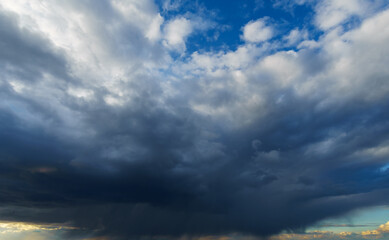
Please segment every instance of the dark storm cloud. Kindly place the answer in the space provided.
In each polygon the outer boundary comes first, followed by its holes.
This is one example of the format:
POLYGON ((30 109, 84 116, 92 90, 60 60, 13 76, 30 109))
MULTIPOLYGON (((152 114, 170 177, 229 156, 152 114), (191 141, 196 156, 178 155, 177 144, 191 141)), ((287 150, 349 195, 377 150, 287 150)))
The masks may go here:
MULTIPOLYGON (((41 208, 49 213, 19 218, 8 216, 15 220, 73 222, 79 227, 98 231, 102 234, 125 237, 142 235, 221 234, 235 231, 259 235, 276 233, 282 229, 298 229, 325 217, 341 214, 358 207, 385 202, 387 192, 368 193, 364 192, 387 187, 387 176, 377 172, 380 164, 357 163, 350 166, 339 164, 353 149, 370 142, 371 136, 353 141, 354 135, 342 148, 347 149, 327 156, 319 156, 328 163, 322 164, 303 156, 304 143, 321 140, 315 136, 310 141, 305 140, 316 133, 307 127, 306 132, 299 126, 290 127, 281 122, 275 126, 299 133, 292 134, 285 130, 288 135, 275 137, 272 133, 256 135, 274 147, 278 141, 282 159, 265 159, 263 154, 254 159, 250 158, 250 149, 246 148, 252 136, 239 136, 244 146, 219 140, 225 147, 223 153, 209 158, 186 163, 181 156, 187 152, 192 152, 197 136, 198 126, 189 120, 170 116, 165 112, 142 109, 138 111, 121 112, 113 119, 111 114, 96 119, 101 122, 98 129, 104 134, 89 145, 99 148, 122 146, 128 141, 145 149, 145 153, 129 157, 124 155, 107 164, 96 148, 81 149, 73 144, 60 142, 42 133, 14 129, 16 124, 10 119, 3 119, 3 125, 9 134, 2 134, 2 204, 41 208), (86 152, 87 163, 71 164, 71 159, 81 152, 86 152), (283 145, 295 143, 295 139, 287 140, 293 136, 302 138, 300 146, 288 147, 284 154, 283 145), (135 127, 131 127, 130 122, 136 122, 135 127), (43 168, 54 169, 46 172, 43 168), (300 179, 312 179, 307 182, 300 179)), ((372 133, 377 139, 385 137, 387 126, 378 126, 382 136, 376 132, 372 133)), ((386 118, 374 119, 378 125, 386 118)), ((305 116, 301 115, 295 121, 302 122, 305 116)), ((201 157, 200 153, 194 152, 192 158, 201 157)), ((343 128, 342 120, 336 128, 343 128)), ((263 152, 269 151, 264 147, 263 152)), ((319 115, 314 118, 324 117, 319 115)))
MULTIPOLYGON (((233 86, 212 90, 212 85, 221 79, 206 76, 177 83, 181 93, 163 98, 165 79, 159 79, 145 71, 132 71, 129 77, 138 81, 120 81, 120 88, 132 90, 131 102, 113 105, 103 99, 110 94, 109 87, 98 86, 94 78, 90 87, 98 96, 89 101, 78 99, 67 94, 65 87, 48 88, 59 93, 54 102, 42 103, 41 97, 18 92, 8 82, 16 75, 23 81, 42 81, 44 73, 50 73, 59 81, 69 82, 75 81, 68 67, 72 62, 57 52, 51 43, 34 32, 21 29, 15 16, 1 11, 1 71, 4 75, 0 91, 3 101, 0 110, 0 211, 2 220, 22 221, 41 223, 71 223, 79 229, 67 234, 107 236, 113 239, 133 239, 158 236, 172 237, 238 233, 266 236, 285 230, 299 231, 324 218, 340 215, 361 207, 387 204, 388 173, 379 169, 386 164, 385 155, 374 155, 377 147, 385 148, 389 137, 388 108, 388 96, 368 101, 357 95, 325 108, 318 107, 330 95, 307 98, 290 89, 280 88, 270 74, 251 74, 252 94, 264 87, 269 89, 263 93, 266 105, 250 108, 249 115, 254 120, 244 125, 233 125, 230 121, 194 111, 193 104, 208 104, 212 109, 237 106, 236 115, 245 113, 242 97, 233 86), (279 102, 271 100, 281 95, 284 99, 279 102)), ((304 67, 303 77, 313 77, 329 70, 332 60, 319 50, 302 50, 297 62, 304 67)), ((138 47, 148 47, 145 39, 130 42, 129 56, 136 55, 138 47)), ((133 29, 125 35, 141 36, 140 29, 133 29)), ((134 60, 129 63, 133 69, 141 68, 134 60)), ((165 53, 159 47, 155 47, 156 55, 165 53)), ((98 17, 99 11, 95 9, 88 13, 98 17)), ((229 77, 222 80, 232 84, 229 77)), ((389 77, 384 71, 382 77, 389 77)))

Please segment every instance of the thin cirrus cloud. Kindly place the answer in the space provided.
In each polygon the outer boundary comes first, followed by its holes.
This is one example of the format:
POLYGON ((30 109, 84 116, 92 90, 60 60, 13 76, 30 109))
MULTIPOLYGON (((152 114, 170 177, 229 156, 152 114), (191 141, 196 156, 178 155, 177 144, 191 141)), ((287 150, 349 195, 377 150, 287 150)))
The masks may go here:
MULTIPOLYGON (((320 235, 326 240, 344 237, 336 233, 303 231, 321 220, 342 215, 362 208, 388 204, 388 162, 389 150, 388 100, 389 11, 381 1, 350 1, 346 3, 302 1, 277 1, 269 5, 265 2, 252 15, 269 8, 281 11, 285 8, 311 7, 313 15, 307 14, 310 25, 285 24, 286 17, 249 15, 242 24, 221 27, 222 11, 204 9, 206 5, 183 2, 123 1, 35 1, 16 0, 0 2, 0 190, 0 220, 14 225, 3 225, 10 229, 19 226, 43 227, 42 234, 33 231, 33 237, 67 239, 123 239, 248 238, 314 239, 320 235), (222 39, 213 36, 227 34, 230 29, 241 29, 235 37, 238 45, 226 46, 222 39), (50 231, 46 226, 55 226, 62 229, 50 231)), ((374 230, 362 233, 346 233, 349 238, 372 235, 384 239, 387 233, 387 224, 374 230)))

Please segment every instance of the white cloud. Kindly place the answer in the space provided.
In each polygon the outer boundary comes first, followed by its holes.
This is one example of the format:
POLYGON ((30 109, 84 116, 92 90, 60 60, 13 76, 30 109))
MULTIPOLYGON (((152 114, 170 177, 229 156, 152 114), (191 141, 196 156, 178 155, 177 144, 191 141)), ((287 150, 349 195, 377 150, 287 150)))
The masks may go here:
MULTIPOLYGON (((213 116, 220 121, 228 121, 231 126, 245 124, 266 116, 267 105, 273 102, 281 105, 288 102, 288 96, 282 91, 289 91, 299 98, 309 101, 319 101, 315 110, 320 111, 337 105, 341 102, 346 104, 356 99, 371 102, 379 101, 389 93, 389 89, 384 82, 380 83, 380 89, 370 84, 373 80, 379 82, 385 80, 385 76, 389 76, 389 70, 384 66, 388 61, 384 56, 389 55, 389 49, 386 41, 389 37, 389 31, 387 26, 389 11, 384 11, 362 22, 360 27, 345 33, 341 31, 331 31, 316 41, 309 39, 304 30, 294 29, 286 38, 287 42, 298 44, 299 51, 279 51, 268 55, 268 49, 275 45, 254 45, 249 42, 240 46, 235 51, 194 53, 188 62, 176 63, 173 69, 176 75, 184 79, 191 79, 200 85, 202 95, 192 101, 192 106, 199 112, 208 116, 213 116), (222 98, 223 94, 233 96, 233 100, 220 105, 214 105, 213 100, 222 98), (306 40, 300 39, 300 32, 306 40), (281 95, 283 101, 279 101, 281 95)), ((189 98, 194 97, 189 94, 189 98)))
POLYGON ((306 30, 301 30, 297 28, 296 28, 292 30, 291 30, 288 35, 284 37, 284 41, 285 39, 287 43, 287 45, 294 45, 299 44, 302 40, 306 40, 308 37, 308 31, 306 30))
POLYGON ((181 0, 164 0, 163 4, 162 5, 163 10, 167 12, 170 11, 178 10, 181 5, 183 4, 181 0))
MULTIPOLYGON (((135 93, 128 85, 136 79, 145 78, 150 73, 150 69, 162 68, 170 61, 170 57, 162 45, 157 41, 161 37, 160 26, 164 21, 153 1, 101 1, 92 5, 88 5, 84 2, 76 1, 67 1, 61 4, 53 0, 41 1, 29 1, 17 0, 13 1, 2 1, 0 7, 18 17, 18 27, 24 32, 30 31, 34 36, 42 35, 48 42, 46 49, 63 54, 67 72, 73 79, 63 79, 64 76, 54 76, 43 69, 42 74, 37 82, 18 79, 12 87, 28 100, 26 113, 30 112, 28 108, 29 104, 41 105, 43 109, 52 108, 52 113, 66 125, 62 128, 55 128, 49 131, 60 131, 59 135, 89 135, 89 129, 82 124, 80 113, 67 104, 73 101, 86 104, 101 100, 110 105, 116 106, 130 103, 135 93)), ((34 119, 40 119, 35 121, 49 130, 55 123, 34 111, 34 119)), ((32 118, 25 114, 18 114, 27 122, 32 123, 32 118)), ((11 76, 6 70, 3 74, 5 80, 9 80, 11 76)), ((26 42, 30 39, 26 37, 26 42)))
POLYGON ((349 18, 355 15, 360 16, 364 15, 368 9, 367 1, 363 0, 349 0, 345 1, 331 0, 323 1, 318 4, 316 8, 316 12, 317 12, 315 20, 316 24, 319 28, 323 30, 327 30, 340 24, 347 20, 349 18))
POLYGON ((166 41, 165 42, 166 46, 172 49, 178 50, 183 52, 186 48, 185 42, 187 37, 192 33, 193 29, 191 22, 187 19, 183 17, 178 17, 168 22, 164 28, 164 37, 166 41))
MULTIPOLYGON (((9 83, 16 93, 22 93, 41 104, 39 96, 44 96, 47 102, 60 104, 55 108, 60 116, 77 114, 61 104, 57 98, 68 96, 84 101, 94 101, 99 97, 110 106, 121 106, 131 103, 132 98, 138 94, 128 85, 140 79, 169 79, 162 84, 154 83, 165 91, 160 97, 173 96, 181 91, 176 84, 168 81, 181 81, 179 87, 188 84, 181 79, 194 79, 200 90, 197 95, 187 94, 188 101, 195 110, 237 124, 248 123, 267 115, 267 105, 274 102, 287 102, 287 96, 282 91, 288 90, 300 98, 319 101, 317 109, 323 109, 339 102, 347 102, 357 98, 372 102, 377 101, 389 93, 389 89, 385 81, 389 75, 388 62, 389 48, 387 42, 389 38, 389 11, 384 11, 363 21, 360 27, 345 33, 337 30, 329 31, 316 41, 309 40, 304 30, 295 28, 284 38, 290 44, 299 44, 300 50, 295 52, 278 51, 268 42, 260 46, 250 43, 260 43, 271 39, 275 31, 266 18, 249 22, 243 29, 242 39, 247 41, 235 50, 200 52, 193 53, 188 61, 176 61, 172 66, 168 50, 185 51, 187 38, 197 30, 207 30, 200 17, 186 16, 179 16, 167 22, 163 19, 152 1, 113 1, 112 5, 102 1, 103 7, 107 7, 107 16, 101 16, 97 8, 87 8, 80 2, 68 2, 59 8, 53 1, 39 2, 17 0, 0 2, 3 8, 18 15, 20 27, 42 34, 49 39, 55 48, 65 53, 69 71, 79 82, 62 88, 57 87, 57 78, 45 74, 40 83, 14 81, 9 83), (174 77, 168 72, 158 73, 159 68, 169 68, 174 73, 174 77), (65 93, 61 93, 59 89, 65 89, 65 93), (269 56, 269 48, 273 52, 269 56)), ((364 15, 364 0, 336 1, 331 0, 317 6, 317 22, 324 29, 335 26, 353 14, 364 15)))
POLYGON ((140 30, 144 32, 145 37, 152 41, 156 41, 160 39, 161 35, 161 26, 164 21, 163 17, 158 12, 158 10, 153 1, 151 0, 140 1, 128 0, 123 1, 113 0, 112 5, 116 11, 120 13, 127 22, 138 26, 140 30))
POLYGON ((158 14, 158 15, 154 17, 146 34, 146 37, 151 40, 154 41, 159 40, 161 37, 161 25, 162 25, 164 21, 163 17, 160 17, 162 16, 158 14))
POLYGON ((262 18, 255 21, 251 21, 244 26, 242 39, 246 41, 247 42, 258 43, 266 41, 272 38, 274 34, 274 31, 272 27, 267 24, 266 18, 262 18))

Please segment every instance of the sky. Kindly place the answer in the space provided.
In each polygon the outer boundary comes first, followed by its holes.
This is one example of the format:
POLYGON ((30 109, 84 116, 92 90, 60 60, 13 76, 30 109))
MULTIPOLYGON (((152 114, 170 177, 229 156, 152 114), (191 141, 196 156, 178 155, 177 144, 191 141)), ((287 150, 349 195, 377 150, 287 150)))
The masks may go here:
POLYGON ((234 240, 389 239, 389 3, 385 0, 245 0, 240 1, 192 0, 1 0, 0 5, 0 240, 65 240, 234 240))

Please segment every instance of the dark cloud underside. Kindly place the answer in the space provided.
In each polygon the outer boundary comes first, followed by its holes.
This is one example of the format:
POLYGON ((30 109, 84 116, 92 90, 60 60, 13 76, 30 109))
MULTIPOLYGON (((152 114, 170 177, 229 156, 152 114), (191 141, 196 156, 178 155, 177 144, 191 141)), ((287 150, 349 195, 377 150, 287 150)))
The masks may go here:
MULTIPOLYGON (((387 204, 389 177, 387 168, 389 152, 389 73, 385 67, 389 62, 388 30, 384 23, 389 18, 388 10, 369 14, 355 13, 365 22, 350 31, 327 30, 315 41, 316 47, 302 47, 287 51, 280 50, 281 38, 265 44, 244 43, 235 51, 196 53, 182 57, 175 57, 179 51, 185 51, 185 42, 176 43, 176 37, 187 41, 187 36, 170 36, 164 26, 172 22, 161 23, 161 31, 152 35, 152 26, 162 18, 153 2, 128 1, 128 9, 114 1, 91 7, 71 1, 60 7, 49 1, 46 7, 58 14, 58 19, 37 7, 30 12, 5 4, 0 10, 0 208, 1 220, 41 223, 71 224, 78 229, 65 232, 70 236, 106 236, 113 239, 136 239, 142 237, 168 237, 218 235, 237 233, 259 236, 269 236, 285 230, 300 231, 324 218, 338 216, 359 208, 387 204), (53 29, 44 19, 50 19, 63 28, 53 29), (375 39, 366 37, 365 30, 376 33, 375 39)), ((188 14, 183 16, 195 25, 179 25, 186 31, 199 30, 198 24, 210 24, 211 20, 200 20, 188 14)), ((318 15, 326 13, 319 4, 315 9, 318 15)), ((295 6, 288 1, 288 8, 295 6)))

